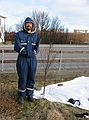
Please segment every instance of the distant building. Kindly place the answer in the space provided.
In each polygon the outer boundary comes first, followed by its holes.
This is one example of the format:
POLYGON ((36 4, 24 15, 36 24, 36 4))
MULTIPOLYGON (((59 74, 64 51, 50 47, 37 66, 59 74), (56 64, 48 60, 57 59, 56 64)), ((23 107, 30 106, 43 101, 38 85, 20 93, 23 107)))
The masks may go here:
POLYGON ((5 21, 6 17, 0 15, 0 43, 6 42, 5 41, 4 39, 5 35, 5 21))
POLYGON ((88 33, 88 30, 84 30, 74 29, 74 33, 88 33))

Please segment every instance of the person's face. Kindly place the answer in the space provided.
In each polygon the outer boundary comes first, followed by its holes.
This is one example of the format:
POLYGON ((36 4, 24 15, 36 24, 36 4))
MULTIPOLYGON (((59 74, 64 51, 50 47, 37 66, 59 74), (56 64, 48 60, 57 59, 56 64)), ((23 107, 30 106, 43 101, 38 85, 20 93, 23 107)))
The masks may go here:
POLYGON ((32 23, 28 22, 25 24, 25 29, 26 27, 27 31, 32 30, 32 23))

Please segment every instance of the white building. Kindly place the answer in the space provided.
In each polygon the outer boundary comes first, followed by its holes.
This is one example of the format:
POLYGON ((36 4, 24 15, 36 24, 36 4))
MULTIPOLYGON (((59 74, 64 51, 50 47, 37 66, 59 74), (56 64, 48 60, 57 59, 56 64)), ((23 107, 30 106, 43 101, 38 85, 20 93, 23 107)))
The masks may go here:
POLYGON ((0 15, 0 43, 6 42, 4 41, 5 31, 5 21, 6 17, 0 15))
POLYGON ((84 30, 74 29, 74 32, 77 33, 88 33, 88 30, 84 30))

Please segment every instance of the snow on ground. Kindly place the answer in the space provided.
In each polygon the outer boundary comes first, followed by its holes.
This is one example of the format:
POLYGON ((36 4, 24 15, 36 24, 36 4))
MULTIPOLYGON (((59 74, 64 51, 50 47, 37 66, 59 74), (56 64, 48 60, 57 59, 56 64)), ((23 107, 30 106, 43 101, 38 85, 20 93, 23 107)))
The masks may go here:
POLYGON ((89 110, 89 77, 86 77, 83 76, 76 78, 70 81, 59 83, 46 86, 45 91, 45 95, 42 95, 43 91, 43 86, 40 91, 36 91, 35 89, 34 93, 34 98, 38 99, 43 98, 44 98, 50 101, 55 102, 61 102, 67 104, 73 105, 73 106, 88 110, 89 110), (73 104, 67 101, 71 98, 72 98, 75 102, 74 104, 73 104), (77 101, 74 100, 79 100, 77 101), (80 106, 79 104, 80 101, 80 106))

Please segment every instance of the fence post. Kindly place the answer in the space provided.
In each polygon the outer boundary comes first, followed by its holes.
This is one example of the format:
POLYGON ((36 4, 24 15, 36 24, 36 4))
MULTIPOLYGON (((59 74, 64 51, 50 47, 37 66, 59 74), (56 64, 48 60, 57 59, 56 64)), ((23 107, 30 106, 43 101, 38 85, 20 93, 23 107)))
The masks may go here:
POLYGON ((59 72, 61 70, 62 58, 62 50, 58 51, 60 52, 59 64, 59 72))
POLYGON ((5 70, 4 69, 4 48, 2 51, 2 67, 1 71, 5 70))

